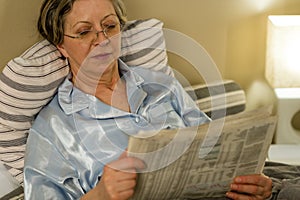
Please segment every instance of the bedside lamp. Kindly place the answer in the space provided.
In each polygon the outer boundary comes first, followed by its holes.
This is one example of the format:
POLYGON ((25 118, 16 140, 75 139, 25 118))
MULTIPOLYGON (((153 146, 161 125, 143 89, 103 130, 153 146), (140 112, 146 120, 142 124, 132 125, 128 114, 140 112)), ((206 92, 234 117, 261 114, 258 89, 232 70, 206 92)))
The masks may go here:
POLYGON ((277 104, 278 122, 275 137, 275 143, 288 144, 300 144, 300 15, 273 15, 268 17, 266 60, 266 78, 271 86, 273 88, 277 98, 277 104))

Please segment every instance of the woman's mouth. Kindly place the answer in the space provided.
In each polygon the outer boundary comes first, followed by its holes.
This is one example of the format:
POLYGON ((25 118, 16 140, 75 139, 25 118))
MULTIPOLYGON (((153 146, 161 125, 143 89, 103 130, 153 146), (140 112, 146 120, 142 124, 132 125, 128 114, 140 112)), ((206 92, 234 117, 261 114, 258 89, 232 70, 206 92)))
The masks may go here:
POLYGON ((98 59, 100 60, 109 58, 112 54, 113 53, 102 53, 100 54, 94 55, 90 58, 95 59, 99 60, 98 59))

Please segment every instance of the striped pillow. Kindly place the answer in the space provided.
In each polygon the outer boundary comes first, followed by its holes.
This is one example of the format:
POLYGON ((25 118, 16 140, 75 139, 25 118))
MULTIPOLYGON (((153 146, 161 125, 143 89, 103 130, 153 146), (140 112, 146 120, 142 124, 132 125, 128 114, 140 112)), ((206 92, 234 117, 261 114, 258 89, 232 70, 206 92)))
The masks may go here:
POLYGON ((194 99, 198 106, 200 110, 201 110, 214 120, 228 115, 236 114, 245 110, 246 100, 244 91, 237 83, 232 80, 224 80, 224 82, 217 83, 213 84, 207 84, 209 85, 204 84, 194 85, 190 87, 186 87, 185 89, 190 96, 194 99), (213 107, 212 105, 213 102, 213 107))
POLYGON ((10 61, 3 70, 0 76, 0 122, 3 124, 18 130, 26 130, 30 128, 35 115, 40 111, 42 107, 50 101, 58 86, 69 72, 69 68, 66 60, 62 59, 59 51, 51 44, 47 41, 43 40, 30 48, 20 56, 10 61))
MULTIPOLYGON (((50 101, 58 86, 69 72, 68 63, 62 57, 59 51, 51 44, 46 40, 37 43, 27 50, 21 56, 14 59, 9 62, 0 75, 0 123, 14 128, 20 130, 24 130, 30 128, 34 117, 46 103, 50 101)), ((149 19, 147 20, 137 20, 128 22, 122 34, 122 44, 121 59, 130 66, 141 66, 155 70, 159 70, 173 76, 173 72, 168 63, 165 45, 162 29, 163 23, 156 19, 149 19)))
MULTIPOLYGON (((22 175, 25 147, 28 131, 36 115, 52 98, 58 87, 69 72, 69 67, 67 61, 63 59, 60 53, 54 45, 50 44, 46 39, 35 44, 27 50, 19 57, 12 59, 5 67, 0 75, 0 159, 14 176, 22 183, 23 178, 22 175)), ((140 66, 162 71, 173 76, 172 70, 168 65, 166 49, 162 29, 163 23, 156 19, 150 19, 146 20, 137 20, 127 22, 122 33, 122 42, 121 59, 130 66, 140 66)))
POLYGON ((121 56, 120 58, 130 66, 139 66, 151 69, 157 71, 161 71, 169 75, 174 76, 172 69, 168 65, 168 59, 166 49, 165 41, 162 30, 163 26, 162 22, 156 19, 149 19, 147 20, 137 20, 128 22, 124 28, 124 30, 122 33, 122 43, 121 56))
POLYGON ((0 76, 0 159, 12 175, 22 184, 23 178, 23 172, 25 147, 28 131, 35 116, 42 108, 46 104, 51 100, 57 88, 69 71, 68 66, 65 60, 61 59, 61 55, 57 49, 47 41, 43 40, 30 48, 20 56, 10 61, 3 70, 0 76))

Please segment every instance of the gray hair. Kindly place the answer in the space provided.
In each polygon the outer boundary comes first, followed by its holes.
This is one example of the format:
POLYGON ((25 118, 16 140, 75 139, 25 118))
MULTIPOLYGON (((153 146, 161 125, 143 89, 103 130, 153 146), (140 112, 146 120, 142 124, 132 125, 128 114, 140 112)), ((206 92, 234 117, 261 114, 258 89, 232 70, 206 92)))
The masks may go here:
MULTIPOLYGON (((55 45, 61 44, 63 42, 64 32, 64 25, 66 16, 72 9, 73 5, 76 0, 45 0, 42 4, 40 9, 40 13, 37 24, 37 28, 40 34, 46 39, 50 42, 55 45)), ((122 28, 127 20, 126 11, 124 4, 122 0, 111 0, 116 13, 119 19, 122 28)))

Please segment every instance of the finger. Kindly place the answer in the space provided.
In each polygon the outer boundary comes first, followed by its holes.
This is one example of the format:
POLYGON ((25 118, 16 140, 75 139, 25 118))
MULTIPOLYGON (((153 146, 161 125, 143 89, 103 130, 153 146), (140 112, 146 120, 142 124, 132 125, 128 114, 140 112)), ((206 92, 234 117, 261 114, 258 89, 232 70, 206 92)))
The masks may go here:
POLYGON ((125 171, 127 172, 122 171, 118 171, 115 175, 117 181, 119 182, 127 180, 134 180, 134 182, 137 178, 137 175, 133 170, 129 172, 125 171))
POLYGON ((115 179, 119 179, 123 177, 125 177, 122 179, 135 178, 136 178, 137 174, 136 176, 136 169, 127 169, 125 170, 114 167, 116 168, 113 168, 113 167, 109 165, 105 165, 103 169, 103 175, 101 176, 110 176, 110 177, 115 179))
POLYGON ((234 192, 239 193, 239 195, 248 195, 256 197, 255 199, 263 199, 267 198, 271 195, 272 191, 272 180, 268 177, 262 174, 263 175, 254 175, 240 176, 235 178, 233 184, 231 184, 231 189, 234 190, 230 192, 234 192), (240 194, 240 193, 244 193, 245 194, 240 194))
POLYGON ((272 182, 270 178, 264 175, 260 174, 252 174, 254 175, 239 176, 234 178, 234 183, 241 184, 250 184, 255 185, 264 186, 272 184, 272 182))
POLYGON ((120 155, 119 159, 122 159, 127 157, 127 149, 125 149, 125 151, 120 155))
POLYGON ((117 191, 118 192, 123 191, 130 188, 135 186, 137 179, 137 174, 133 173, 127 173, 119 171, 112 170, 108 168, 103 175, 100 180, 100 182, 107 186, 109 185, 114 187, 109 187, 111 192, 117 191), (121 189, 116 189, 116 188, 120 188, 121 189))
POLYGON ((227 192, 226 195, 229 198, 235 200, 260 200, 264 199, 262 197, 250 195, 242 194, 230 191, 231 192, 227 192))
POLYGON ((137 178, 136 170, 135 169, 131 169, 124 171, 122 169, 122 171, 114 169, 108 166, 104 166, 103 171, 103 173, 101 179, 102 180, 106 183, 110 183, 114 182, 114 183, 126 180, 136 180, 137 178))
POLYGON ((136 180, 134 179, 129 180, 121 181, 117 182, 117 191, 119 192, 123 192, 125 191, 134 189, 134 188, 136 185, 136 180))
POLYGON ((107 166, 116 170, 122 171, 131 172, 132 169, 144 169, 145 167, 145 165, 143 161, 137 158, 131 157, 126 157, 112 162, 107 165, 107 166))
POLYGON ((263 196, 265 193, 265 188, 261 186, 256 185, 240 184, 231 184, 230 186, 231 190, 235 191, 239 193, 244 193, 252 195, 259 195, 263 196))
POLYGON ((134 192, 134 189, 130 189, 130 190, 123 191, 119 193, 120 199, 128 199, 133 196, 134 192))

